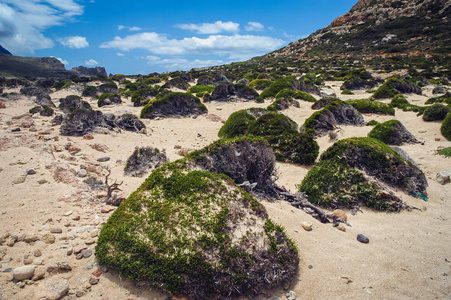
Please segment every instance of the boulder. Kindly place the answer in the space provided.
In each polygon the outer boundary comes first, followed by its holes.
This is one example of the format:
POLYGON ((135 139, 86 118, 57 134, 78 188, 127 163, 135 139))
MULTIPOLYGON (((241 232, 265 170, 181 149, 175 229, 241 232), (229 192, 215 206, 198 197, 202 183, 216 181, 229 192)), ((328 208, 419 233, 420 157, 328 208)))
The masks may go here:
POLYGON ((52 277, 48 279, 47 279, 44 286, 44 287, 45 288, 38 293, 39 298, 37 299, 50 300, 58 300, 62 298, 66 295, 69 290, 69 283, 68 281, 64 279, 60 279, 56 277, 52 277))
POLYGON ((159 117, 189 117, 193 115, 197 115, 205 113, 209 110, 201 103, 199 98, 196 97, 189 93, 172 93, 160 99, 156 99, 150 102, 142 109, 140 118, 144 118, 153 119, 159 117))
POLYGON ((25 265, 27 266, 18 267, 14 269, 13 270, 13 277, 15 280, 19 280, 19 281, 32 278, 34 274, 36 266, 32 265, 25 265))

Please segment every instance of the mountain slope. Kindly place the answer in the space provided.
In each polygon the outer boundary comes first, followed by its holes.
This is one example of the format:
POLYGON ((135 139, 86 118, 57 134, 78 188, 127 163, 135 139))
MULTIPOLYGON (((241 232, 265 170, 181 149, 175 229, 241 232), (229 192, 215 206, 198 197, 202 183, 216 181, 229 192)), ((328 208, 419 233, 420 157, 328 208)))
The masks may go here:
POLYGON ((0 54, 4 54, 11 55, 13 54, 6 49, 0 45, 0 54))
POLYGON ((302 58, 325 57, 348 57, 355 56, 365 58, 370 58, 375 56, 412 55, 431 53, 450 54, 451 50, 451 0, 400 0, 396 1, 382 0, 360 0, 348 13, 335 19, 329 26, 314 33, 305 39, 296 41, 281 49, 266 55, 266 57, 288 56, 302 58))

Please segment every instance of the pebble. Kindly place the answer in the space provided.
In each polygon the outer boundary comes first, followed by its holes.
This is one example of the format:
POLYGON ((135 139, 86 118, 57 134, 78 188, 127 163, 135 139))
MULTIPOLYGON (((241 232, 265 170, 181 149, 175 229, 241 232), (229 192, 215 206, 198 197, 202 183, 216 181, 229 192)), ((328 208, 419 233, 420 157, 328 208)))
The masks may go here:
POLYGON ((92 250, 90 249, 85 249, 81 251, 82 256, 85 258, 87 258, 91 256, 92 254, 92 250))
POLYGON ((87 246, 83 245, 78 245, 80 246, 75 246, 73 250, 74 253, 77 254, 81 252, 83 250, 87 248, 87 246))
POLYGON ((15 285, 18 286, 20 288, 24 288, 25 287, 25 283, 23 282, 19 282, 15 285))
POLYGON ((19 132, 22 130, 18 127, 13 129, 12 128, 11 132, 19 132))
POLYGON ((96 159, 98 160, 96 161, 101 162, 106 162, 110 160, 110 157, 101 157, 96 159))
POLYGON ((69 256, 72 255, 73 251, 73 248, 69 248, 66 253, 68 257, 69 256))
POLYGON ((33 175, 37 173, 35 169, 33 168, 27 168, 26 171, 26 175, 33 175))
POLYGON ((41 250, 39 249, 34 249, 33 254, 35 257, 40 257, 42 254, 41 250))
POLYGON ((345 212, 343 210, 337 209, 332 212, 333 215, 335 215, 344 221, 347 221, 347 216, 345 212))
POLYGON ((7 268, 2 272, 7 273, 12 272, 12 268, 7 268))
POLYGON ((36 235, 32 235, 34 236, 26 236, 24 240, 27 243, 31 243, 35 242, 39 240, 39 237, 36 235))
POLYGON ((60 299, 65 295, 66 295, 69 289, 69 283, 67 280, 56 278, 49 278, 45 283, 45 290, 41 291, 41 293, 39 299, 43 298, 44 299, 60 299))
POLYGON ((80 169, 79 171, 78 169, 77 176, 81 178, 87 177, 88 174, 86 170, 84 169, 80 169))
POLYGON ((113 206, 108 205, 104 205, 101 210, 101 213, 107 213, 115 209, 115 207, 113 206))
POLYGON ((95 270, 92 274, 97 277, 100 277, 102 273, 98 268, 97 270, 95 270))
POLYGON ((302 222, 301 225, 302 226, 304 230, 309 231, 313 230, 312 229, 313 224, 312 223, 307 221, 308 222, 302 222))
POLYGON ((93 231, 95 232, 92 232, 90 236, 93 238, 97 237, 98 235, 98 231, 93 231))
POLYGON ((362 243, 369 243, 369 238, 365 236, 362 234, 358 234, 357 236, 357 240, 362 243))
POLYGON ((78 227, 73 230, 77 233, 81 233, 85 232, 88 228, 90 226, 81 226, 83 227, 78 227))
POLYGON ((98 278, 94 278, 92 276, 89 280, 89 283, 92 285, 96 285, 98 283, 99 279, 98 278))
POLYGON ((13 184, 20 184, 24 182, 25 182, 26 178, 26 175, 21 175, 23 176, 20 176, 13 180, 13 184))
POLYGON ((45 277, 45 271, 44 267, 38 267, 35 271, 35 273, 33 277, 32 278, 33 281, 36 281, 41 279, 45 277))
POLYGON ((43 184, 48 183, 48 181, 44 179, 42 179, 38 181, 38 184, 42 185, 43 184))
POLYGON ((87 240, 85 242, 86 245, 91 245, 95 243, 95 240, 91 239, 87 240))
POLYGON ((296 300, 296 293, 294 291, 290 291, 290 292, 286 294, 287 300, 296 300))
POLYGON ((32 258, 28 258, 23 260, 24 265, 29 265, 33 263, 33 259, 32 258))
POLYGON ((337 229, 341 231, 346 232, 346 228, 345 225, 341 223, 341 225, 340 223, 337 227, 337 229))
POLYGON ((37 258, 33 260, 33 264, 36 265, 42 265, 43 263, 43 259, 41 258, 37 258))
POLYGON ((86 269, 92 269, 93 268, 93 264, 89 263, 91 264, 87 264, 86 269))
POLYGON ((83 258, 83 254, 81 253, 80 253, 76 255, 76 259, 79 260, 83 258))
POLYGON ((50 228, 50 232, 55 234, 59 234, 63 232, 61 228, 59 228, 53 227, 55 228, 50 228))
POLYGON ((65 211, 64 216, 69 216, 73 214, 73 210, 71 210, 66 212, 65 211))
POLYGON ((41 241, 47 244, 53 244, 55 241, 55 236, 51 234, 45 234, 45 235, 41 237, 41 241))
POLYGON ((72 267, 68 262, 64 261, 59 261, 61 262, 57 262, 56 265, 57 265, 59 270, 64 271, 71 271, 72 269, 72 267))
POLYGON ((14 279, 19 281, 21 280, 30 279, 34 274, 36 266, 32 265, 32 266, 27 265, 29 266, 24 266, 16 268, 13 271, 13 277, 14 279))

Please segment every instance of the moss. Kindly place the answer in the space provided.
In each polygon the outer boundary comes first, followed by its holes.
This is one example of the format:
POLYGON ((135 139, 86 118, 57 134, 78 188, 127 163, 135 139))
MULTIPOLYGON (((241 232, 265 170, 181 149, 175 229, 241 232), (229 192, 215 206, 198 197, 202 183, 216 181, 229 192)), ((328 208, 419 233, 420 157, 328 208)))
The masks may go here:
MULTIPOLYGON (((321 115, 330 110, 344 103, 346 103, 341 100, 332 98, 332 102, 328 104, 321 110, 314 113, 308 118, 305 121, 302 127, 301 131, 306 132, 312 134, 315 130, 315 125, 317 121, 321 116, 321 115)), ((324 100, 327 101, 327 99, 324 100)))
POLYGON ((251 81, 250 81, 248 85, 249 87, 254 88, 258 90, 264 89, 270 86, 271 85, 271 81, 267 79, 255 79, 251 81))
POLYGON ((344 95, 354 95, 354 93, 352 91, 348 89, 344 89, 341 94, 344 95))
POLYGON ((391 103, 392 106, 395 107, 402 109, 404 111, 411 111, 416 112, 420 114, 422 114, 426 108, 427 107, 423 107, 410 104, 404 96, 400 94, 396 95, 392 98, 391 103))
POLYGON ((239 136, 246 135, 248 128, 249 124, 250 124, 257 119, 254 116, 248 113, 247 110, 241 110, 231 114, 225 123, 220 129, 217 135, 222 138, 231 138, 239 136))
MULTIPOLYGON (((143 107, 141 111, 140 118, 146 118, 153 111, 166 104, 174 102, 177 102, 177 99, 181 98, 185 99, 182 102, 191 101, 196 104, 199 111, 203 112, 207 112, 208 110, 205 105, 201 103, 199 98, 196 97, 190 93, 171 93, 161 98, 157 98, 151 101, 143 107)), ((175 105, 176 108, 179 105, 175 105)))
POLYGON ((276 136, 287 133, 297 133, 297 129, 298 125, 292 120, 288 117, 278 113, 274 112, 269 113, 264 115, 257 119, 257 121, 250 124, 248 131, 249 134, 257 136, 276 136))
POLYGON ((386 122, 376 125, 373 129, 368 135, 370 138, 374 138, 379 140, 385 143, 389 143, 390 140, 395 129, 394 124, 398 124, 401 122, 397 120, 391 120, 386 122))
POLYGON ((69 87, 70 86, 76 84, 72 81, 67 79, 67 80, 56 82, 53 87, 57 90, 58 90, 69 87))
POLYGON ((207 93, 211 94, 214 91, 215 87, 210 85, 197 85, 190 87, 188 90, 188 92, 195 94, 196 94, 197 97, 202 97, 207 93))
MULTIPOLYGON (((285 236, 283 228, 275 225, 268 219, 264 207, 244 191, 236 187, 231 179, 223 175, 201 171, 191 171, 185 168, 187 163, 183 160, 167 164, 153 172, 138 189, 134 192, 121 204, 104 225, 99 236, 95 254, 100 264, 115 270, 122 276, 137 282, 146 281, 152 286, 165 290, 173 295, 184 294, 196 299, 206 299, 219 294, 231 295, 246 292, 250 289, 259 285, 264 278, 264 270, 257 266, 263 262, 277 269, 286 269, 292 264, 297 264, 296 246, 285 236), (232 235, 234 224, 240 224, 245 216, 261 220, 265 223, 264 237, 275 251, 260 252, 252 248, 251 244, 255 242, 256 234, 249 231, 240 238, 232 235)), ((289 277, 294 274, 291 270, 289 277)))
POLYGON ((293 85, 295 80, 295 76, 288 76, 286 77, 277 79, 277 80, 272 83, 271 84, 268 88, 263 91, 260 95, 263 99, 272 97, 276 97, 277 93, 284 89, 293 89, 293 85))
POLYGON ((366 125, 367 126, 374 126, 380 124, 378 121, 374 120, 371 120, 367 122, 366 125))
POLYGON ((372 98, 376 99, 387 98, 392 98, 399 93, 393 86, 393 84, 395 80, 394 78, 390 78, 374 92, 372 98))
POLYGON ((374 113, 391 115, 395 115, 395 111, 391 105, 376 101, 367 100, 361 99, 363 100, 349 100, 345 102, 353 106, 358 111, 361 113, 374 113))
POLYGON ((320 162, 313 167, 298 187, 300 192, 305 192, 310 202, 327 207, 346 207, 351 208, 362 204, 379 210, 391 210, 398 211, 401 207, 402 201, 382 191, 373 183, 366 180, 367 175, 374 176, 383 181, 390 181, 395 185, 403 185, 402 181, 395 181, 390 177, 400 165, 410 165, 406 162, 395 152, 382 142, 371 138, 351 138, 338 141, 321 155, 320 162))
POLYGON ((31 114, 39 113, 42 109, 42 107, 40 106, 36 106, 34 107, 29 110, 30 115, 31 114))
POLYGON ((316 99, 310 94, 306 92, 302 91, 296 91, 289 89, 284 89, 280 91, 275 95, 276 100, 281 99, 290 99, 292 98, 306 101, 311 102, 316 102, 316 99))
POLYGON ((54 109, 50 106, 47 105, 43 106, 42 110, 39 111, 40 115, 43 116, 52 116, 54 113, 54 109))
POLYGON ((440 129, 442 134, 447 140, 451 141, 451 113, 448 113, 443 122, 440 129))
POLYGON ((423 116, 423 120, 428 122, 431 121, 440 121, 444 120, 444 119, 449 112, 450 110, 449 108, 441 104, 436 103, 438 104, 433 104, 432 106, 428 107, 424 110, 423 116))
POLYGON ((404 96, 400 94, 398 94, 393 97, 391 101, 392 106, 397 107, 402 107, 402 106, 410 104, 404 96))
POLYGON ((444 148, 437 151, 437 154, 444 156, 448 158, 451 157, 451 147, 446 147, 448 148, 444 148))
POLYGON ((446 93, 446 94, 441 96, 428 99, 425 103, 426 104, 442 103, 451 104, 451 95, 450 93, 446 93))

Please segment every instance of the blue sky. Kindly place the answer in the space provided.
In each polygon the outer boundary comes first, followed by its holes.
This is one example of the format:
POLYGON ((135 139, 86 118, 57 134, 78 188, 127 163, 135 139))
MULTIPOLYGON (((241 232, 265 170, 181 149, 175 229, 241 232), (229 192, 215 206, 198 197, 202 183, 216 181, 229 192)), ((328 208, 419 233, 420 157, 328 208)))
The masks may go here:
POLYGON ((357 0, 321 0, 255 1, 251 0, 205 1, 193 0, 189 1, 83 0, 1 0, 0 5, 0 44, 15 55, 26 56, 54 56, 63 61, 68 69, 81 65, 105 67, 108 73, 141 74, 179 70, 188 70, 195 67, 209 66, 241 61, 276 50, 291 42, 307 36, 317 30, 330 24, 334 19, 350 10, 357 0))

